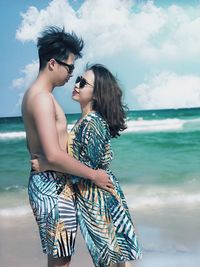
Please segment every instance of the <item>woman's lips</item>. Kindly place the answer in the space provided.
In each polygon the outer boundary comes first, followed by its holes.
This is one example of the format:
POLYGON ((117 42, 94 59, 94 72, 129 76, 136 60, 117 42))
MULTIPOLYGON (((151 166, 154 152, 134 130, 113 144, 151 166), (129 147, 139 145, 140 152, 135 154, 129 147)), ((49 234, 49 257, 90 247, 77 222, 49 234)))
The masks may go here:
POLYGON ((73 96, 79 94, 79 93, 74 89, 72 93, 73 96))

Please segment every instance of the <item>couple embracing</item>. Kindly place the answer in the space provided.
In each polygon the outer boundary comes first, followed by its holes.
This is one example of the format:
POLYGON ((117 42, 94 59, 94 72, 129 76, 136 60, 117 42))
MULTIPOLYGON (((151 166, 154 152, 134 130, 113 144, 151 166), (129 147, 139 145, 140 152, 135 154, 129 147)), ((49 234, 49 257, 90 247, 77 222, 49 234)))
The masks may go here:
POLYGON ((74 249, 78 224, 95 266, 100 267, 117 267, 128 266, 129 261, 141 258, 141 253, 134 227, 122 190, 117 179, 109 169, 112 158, 112 151, 110 143, 111 138, 117 137, 126 127, 125 122, 125 111, 122 101, 122 92, 116 79, 104 65, 96 64, 88 67, 82 76, 77 77, 71 97, 80 104, 82 115, 71 131, 67 134, 67 122, 63 111, 53 96, 52 92, 56 86, 62 86, 72 77, 75 60, 82 56, 81 52, 84 44, 82 39, 57 27, 50 27, 38 38, 39 70, 38 77, 24 95, 22 106, 22 112, 27 138, 27 145, 32 162, 32 168, 29 179, 28 193, 30 202, 39 230, 43 251, 48 257, 48 267, 69 266, 74 249))

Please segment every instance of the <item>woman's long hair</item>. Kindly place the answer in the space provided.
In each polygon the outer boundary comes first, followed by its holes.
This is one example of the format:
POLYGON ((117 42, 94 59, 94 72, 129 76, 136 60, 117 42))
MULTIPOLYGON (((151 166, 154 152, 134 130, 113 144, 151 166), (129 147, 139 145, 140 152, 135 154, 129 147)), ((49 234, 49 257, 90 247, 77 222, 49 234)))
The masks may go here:
POLYGON ((100 64, 96 64, 91 66, 87 66, 87 70, 92 70, 94 74, 95 78, 94 84, 93 101, 93 110, 97 111, 104 119, 108 123, 110 131, 111 137, 117 137, 120 135, 119 132, 124 130, 127 128, 125 123, 126 113, 125 115, 126 106, 122 104, 122 91, 120 88, 116 78, 113 75, 106 67, 100 64))

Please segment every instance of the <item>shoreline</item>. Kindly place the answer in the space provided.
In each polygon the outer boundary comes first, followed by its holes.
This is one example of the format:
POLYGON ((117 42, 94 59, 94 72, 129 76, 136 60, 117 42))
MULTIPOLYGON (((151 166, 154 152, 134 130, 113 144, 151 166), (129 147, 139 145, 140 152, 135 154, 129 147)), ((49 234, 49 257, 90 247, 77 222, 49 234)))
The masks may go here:
MULTIPOLYGON (((138 236, 143 249, 143 259, 131 265, 135 267, 180 267, 198 267, 197 262, 200 262, 200 234, 198 230, 200 223, 200 207, 196 206, 192 208, 182 208, 174 206, 173 208, 169 208, 138 210, 133 213, 131 212, 138 236)), ((37 226, 31 213, 27 215, 14 217, 6 217, 0 216, 0 233, 1 237, 0 242, 0 251, 1 267, 13 266, 30 267, 41 267, 46 266, 46 255, 42 254, 37 226)), ((79 231, 77 238, 75 248, 75 253, 72 258, 71 267, 92 267, 93 265, 83 239, 79 231)))

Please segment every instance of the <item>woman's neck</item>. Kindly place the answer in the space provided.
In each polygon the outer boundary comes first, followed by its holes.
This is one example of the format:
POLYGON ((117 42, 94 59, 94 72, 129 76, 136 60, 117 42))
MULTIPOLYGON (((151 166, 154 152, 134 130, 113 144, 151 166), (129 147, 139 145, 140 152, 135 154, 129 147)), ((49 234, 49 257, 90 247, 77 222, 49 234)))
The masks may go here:
POLYGON ((92 111, 93 111, 92 107, 85 106, 87 107, 81 107, 82 113, 82 117, 84 117, 92 111))

